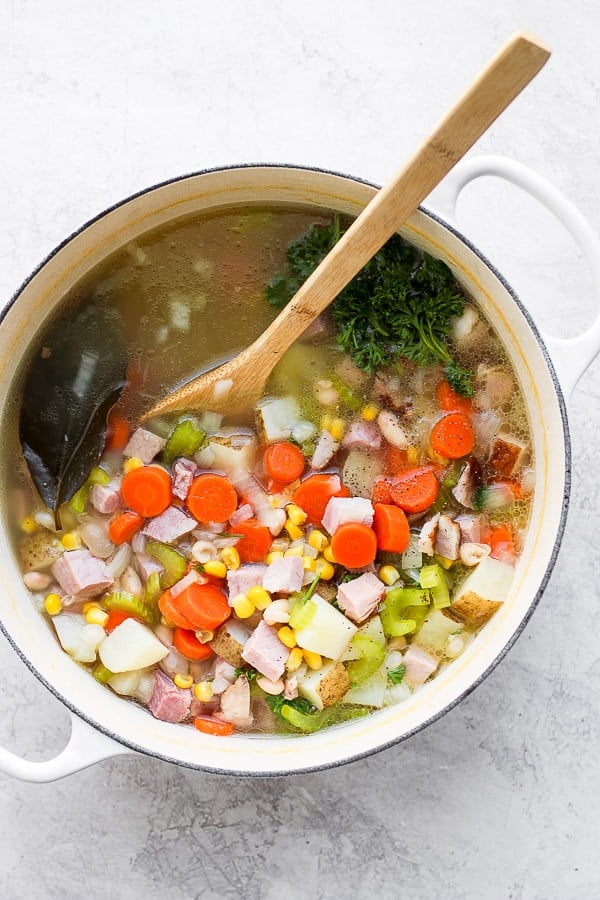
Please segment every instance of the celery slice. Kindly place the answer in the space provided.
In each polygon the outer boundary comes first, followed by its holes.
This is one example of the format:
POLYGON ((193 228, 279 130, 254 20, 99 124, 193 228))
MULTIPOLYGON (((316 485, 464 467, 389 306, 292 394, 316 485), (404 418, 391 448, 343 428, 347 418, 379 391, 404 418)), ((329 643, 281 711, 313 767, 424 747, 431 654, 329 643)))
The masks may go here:
POLYGON ((115 610, 130 613, 152 627, 158 623, 159 617, 159 612, 156 606, 154 606, 141 597, 126 591, 118 591, 107 594, 102 600, 103 605, 108 611, 115 610))
POLYGON ((160 572, 152 572, 148 577, 145 587, 144 598, 149 603, 155 603, 158 599, 161 593, 160 576, 160 572))
POLYGON ((163 565, 165 570, 160 579, 160 585, 163 590, 167 590, 178 581, 186 574, 188 565, 185 557, 173 548, 161 543, 157 541, 151 541, 146 544, 146 552, 156 558, 163 565))
POLYGON ((192 456, 200 449, 206 438, 206 433, 199 426, 198 422, 193 418, 185 418, 177 423, 168 438, 167 443, 163 452, 163 461, 166 465, 170 465, 178 457, 188 457, 192 456))
POLYGON ((352 684, 359 684, 364 681, 376 672, 383 662, 385 657, 385 649, 380 643, 365 635, 357 633, 352 639, 351 645, 358 649, 361 655, 358 659, 352 660, 348 663, 347 668, 348 674, 351 680, 352 684))
POLYGON ((420 574, 420 581, 421 587, 429 589, 431 592, 434 608, 441 609, 451 605, 448 583, 444 572, 442 568, 438 563, 422 567, 420 574))
POLYGON ((430 602, 430 592, 421 588, 413 588, 397 587, 388 591, 380 616, 384 632, 389 637, 398 637, 414 632, 427 613, 430 602))
POLYGON ((317 611, 317 605, 311 598, 306 603, 301 599, 293 599, 290 604, 290 617, 289 624, 291 628, 301 630, 306 628, 310 623, 314 617, 317 611))
POLYGON ((95 680, 102 684, 107 684, 109 680, 113 677, 114 673, 107 668, 99 661, 98 661, 92 670, 92 674, 95 680))
POLYGON ((69 503, 70 510, 76 514, 82 514, 84 511, 86 506, 88 494, 88 486, 86 482, 72 497, 69 503))
POLYGON ((314 713, 303 713, 285 702, 281 708, 280 714, 283 719, 295 728, 304 732, 314 732, 318 730, 326 724, 325 717, 322 713, 318 712, 314 713))
POLYGON ((92 469, 88 477, 87 482, 88 485, 107 485, 110 481, 110 476, 105 470, 98 466, 92 467, 92 469))

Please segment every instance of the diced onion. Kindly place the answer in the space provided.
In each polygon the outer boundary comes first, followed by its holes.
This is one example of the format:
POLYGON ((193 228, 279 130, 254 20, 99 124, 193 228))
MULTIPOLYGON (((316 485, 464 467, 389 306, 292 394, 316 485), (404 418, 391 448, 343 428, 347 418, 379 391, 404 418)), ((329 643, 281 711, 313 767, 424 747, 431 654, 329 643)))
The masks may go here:
POLYGON ((128 565, 130 557, 131 551, 128 544, 122 544, 117 550, 111 560, 106 563, 106 570, 108 575, 113 578, 121 577, 128 565))

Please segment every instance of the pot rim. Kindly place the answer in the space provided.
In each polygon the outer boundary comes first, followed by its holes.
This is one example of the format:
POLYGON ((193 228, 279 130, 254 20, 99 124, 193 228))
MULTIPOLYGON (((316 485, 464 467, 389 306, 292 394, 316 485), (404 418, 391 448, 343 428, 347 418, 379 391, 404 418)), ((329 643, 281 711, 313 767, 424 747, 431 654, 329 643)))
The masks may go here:
MULTIPOLYGON (((515 630, 484 671, 445 706, 402 734, 368 749, 328 762, 298 767, 286 772, 275 771, 266 772, 248 768, 230 769, 190 762, 144 747, 97 722, 85 711, 69 700, 41 673, 13 639, 0 618, 0 630, 19 657, 36 678, 69 710, 97 731, 135 752, 194 770, 225 775, 268 777, 301 774, 333 768, 362 759, 401 743, 440 719, 472 693, 489 675, 507 654, 524 630, 540 601, 556 563, 566 524, 571 486, 571 443, 565 399, 553 364, 541 334, 527 309, 504 277, 482 252, 453 225, 420 204, 418 211, 448 231, 470 250, 497 279, 509 295, 527 322, 542 354, 556 394, 563 428, 565 461, 564 486, 560 515, 552 550, 538 588, 515 630)), ((40 271, 67 245, 104 217, 134 200, 161 188, 205 175, 233 170, 263 168, 299 170, 334 176, 378 189, 382 186, 360 177, 321 167, 303 164, 267 162, 250 162, 210 167, 170 178, 141 189, 107 207, 78 227, 50 251, 23 281, 0 311, 0 326, 25 289, 40 271)))

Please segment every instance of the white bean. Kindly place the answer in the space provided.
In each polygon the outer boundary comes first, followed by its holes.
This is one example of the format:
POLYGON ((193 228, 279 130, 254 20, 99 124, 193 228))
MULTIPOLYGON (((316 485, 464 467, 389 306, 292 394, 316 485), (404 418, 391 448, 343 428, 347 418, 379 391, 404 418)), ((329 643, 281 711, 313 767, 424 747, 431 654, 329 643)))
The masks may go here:
POLYGON ((212 542, 204 540, 200 540, 195 542, 191 549, 191 555, 199 563, 203 564, 211 560, 218 559, 218 552, 216 546, 212 542))
POLYGON ((275 682, 263 676, 261 676, 256 678, 257 685, 266 693, 272 695, 276 695, 281 694, 284 690, 284 683, 281 678, 276 681, 275 682))
POLYGON ((33 591, 41 591, 46 589, 50 584, 52 580, 51 576, 45 573, 34 571, 30 571, 23 576, 23 580, 26 587, 33 591))
POLYGON ((463 651, 464 647, 464 639, 457 635, 450 637, 447 646, 446 651, 446 655, 450 658, 454 658, 458 656, 463 651))
POLYGON ((461 544, 459 553, 461 562, 465 565, 471 567, 477 565, 479 562, 490 554, 491 550, 489 545, 481 543, 469 542, 465 542, 461 544))
POLYGON ((263 619, 267 625, 284 624, 288 623, 290 618, 289 609, 289 600, 282 598, 274 601, 265 608, 263 615, 263 619))
POLYGON ((406 449, 409 445, 409 440, 396 415, 389 411, 384 410, 379 413, 377 420, 380 430, 387 441, 393 446, 399 449, 406 449))

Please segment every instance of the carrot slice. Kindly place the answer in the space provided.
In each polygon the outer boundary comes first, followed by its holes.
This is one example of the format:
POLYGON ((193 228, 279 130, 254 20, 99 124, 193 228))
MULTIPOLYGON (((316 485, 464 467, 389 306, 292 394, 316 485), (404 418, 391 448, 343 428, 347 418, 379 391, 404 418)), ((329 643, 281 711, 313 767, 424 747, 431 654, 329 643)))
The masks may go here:
POLYGON ((159 597, 158 604, 159 609, 165 619, 174 625, 189 630, 194 630, 192 623, 180 613, 176 606, 170 590, 167 590, 159 597))
POLYGON ((213 651, 209 645, 198 641, 194 631, 177 627, 173 631, 173 643, 176 649, 184 656, 189 659, 196 660, 204 660, 211 656, 213 651))
POLYGON ((377 551, 377 538, 375 532, 367 525, 355 522, 348 522, 338 527, 331 540, 331 549, 337 562, 349 568, 360 568, 374 561, 377 551))
POLYGON ((473 449, 475 442, 475 434, 468 417, 462 413, 449 413, 435 423, 430 434, 430 445, 434 452, 448 459, 457 459, 468 455, 473 449))
POLYGON ((110 522, 108 531, 110 540, 115 544, 120 544, 128 542, 140 529, 144 522, 144 517, 135 512, 129 511, 119 515, 110 522))
POLYGON ((264 559, 270 549, 273 538, 268 528, 255 519, 249 519, 235 526, 235 532, 244 536, 237 542, 235 546, 243 562, 258 562, 264 559))
POLYGON ((387 472, 394 475, 400 472, 407 467, 408 463, 406 450, 397 448, 389 444, 385 452, 385 464, 387 472))
POLYGON ((111 610, 108 615, 108 619, 104 627, 106 632, 109 634, 119 625, 128 618, 137 618, 130 613, 120 610, 111 610))
POLYGON ((288 484, 301 476, 305 467, 305 457, 298 447, 288 442, 278 442, 267 447, 263 457, 263 463, 266 473, 270 478, 283 484, 288 484))
POLYGON ((171 482, 171 477, 165 469, 155 465, 149 465, 134 469, 126 474, 122 480, 121 489, 122 498, 127 507, 145 518, 154 517, 165 511, 172 501, 171 482))
MULTIPOLYGON (((229 618, 232 611, 223 592, 213 585, 194 582, 187 587, 172 600, 173 605, 179 614, 189 623, 187 627, 191 630, 214 630, 229 618)), ((177 621, 170 619, 177 625, 177 621)))
POLYGON ((349 491, 342 483, 338 475, 316 474, 306 478, 293 493, 293 502, 306 512, 309 524, 320 525, 328 502, 333 497, 349 497, 349 491))
POLYGON ((378 478, 374 483, 372 500, 373 504, 383 503, 388 505, 391 501, 391 483, 383 478, 378 478))
POLYGON ((234 726, 230 723, 214 717, 206 715, 201 715, 194 718, 194 726, 200 731, 207 734, 222 736, 230 736, 234 731, 234 726))
POLYGON ((453 390, 448 381, 444 380, 437 385, 435 393, 441 410, 452 412, 460 412, 466 415, 472 414, 473 409, 473 402, 471 398, 460 395, 453 390))
POLYGON ((507 523, 491 526, 489 542, 491 549, 490 557, 508 562, 513 562, 515 553, 514 541, 511 526, 507 523))
POLYGON ((439 491, 439 483, 432 469, 428 467, 418 467, 401 474, 392 484, 390 492, 392 501, 405 512, 411 514, 425 511, 436 501, 439 491))
POLYGON ((236 491, 231 482, 226 476, 209 473, 205 473, 194 478, 186 499, 186 505, 193 517, 202 522, 224 522, 236 511, 238 499, 236 491))
POLYGON ((399 553, 403 553, 408 546, 410 539, 410 528, 404 511, 396 506, 377 502, 374 506, 374 516, 373 529, 376 535, 378 548, 384 551, 399 553))
POLYGON ((108 414, 107 425, 107 430, 105 444, 106 449, 118 451, 123 450, 128 441, 129 435, 129 426, 126 419, 118 413, 113 410, 108 414))

